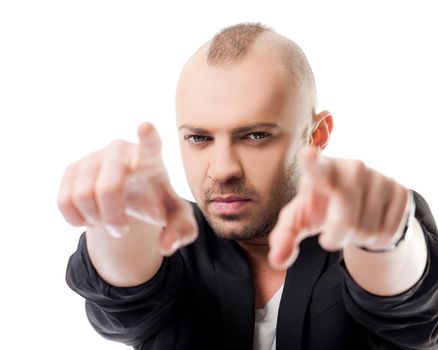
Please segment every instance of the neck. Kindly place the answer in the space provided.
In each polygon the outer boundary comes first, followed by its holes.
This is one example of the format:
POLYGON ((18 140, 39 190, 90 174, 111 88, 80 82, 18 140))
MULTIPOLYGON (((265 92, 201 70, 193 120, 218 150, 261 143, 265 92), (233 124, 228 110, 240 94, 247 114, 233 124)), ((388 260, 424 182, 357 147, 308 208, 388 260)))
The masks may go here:
POLYGON ((270 265, 267 258, 269 250, 269 246, 268 237, 264 237, 244 242, 237 242, 243 250, 247 261, 252 273, 253 277, 256 295, 256 308, 263 308, 266 304, 280 287, 284 281, 285 277, 286 271, 278 271, 273 269, 270 265))
POLYGON ((262 237, 247 241, 239 241, 237 242, 243 250, 247 261, 250 267, 253 272, 270 270, 274 271, 270 265, 267 258, 269 250, 269 246, 268 237, 262 237))

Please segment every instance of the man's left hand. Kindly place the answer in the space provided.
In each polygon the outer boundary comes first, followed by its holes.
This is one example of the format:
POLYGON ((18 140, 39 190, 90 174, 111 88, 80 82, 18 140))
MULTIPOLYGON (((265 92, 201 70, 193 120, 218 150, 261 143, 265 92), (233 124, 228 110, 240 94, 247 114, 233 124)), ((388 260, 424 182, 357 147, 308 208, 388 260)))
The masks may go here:
POLYGON ((290 266, 298 255, 299 243, 308 236, 319 234, 319 243, 325 249, 330 251, 339 250, 350 244, 362 245, 372 249, 384 249, 393 243, 405 210, 408 197, 408 190, 393 180, 366 166, 362 161, 330 158, 321 155, 316 147, 307 146, 300 151, 299 159, 302 169, 302 177, 295 197, 281 211, 276 225, 270 235, 270 247, 269 260, 272 266, 279 269, 284 269, 290 266))

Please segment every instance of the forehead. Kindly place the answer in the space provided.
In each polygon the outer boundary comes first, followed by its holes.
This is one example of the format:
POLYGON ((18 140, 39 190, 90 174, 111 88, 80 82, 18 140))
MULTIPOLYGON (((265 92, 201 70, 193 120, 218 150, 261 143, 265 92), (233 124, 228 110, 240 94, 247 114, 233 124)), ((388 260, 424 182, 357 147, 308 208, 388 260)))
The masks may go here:
POLYGON ((285 121, 285 114, 290 114, 294 104, 294 93, 284 67, 276 57, 264 53, 254 52, 240 62, 226 66, 212 66, 207 63, 205 53, 201 53, 191 59, 182 71, 177 87, 176 100, 176 109, 177 125, 187 124, 199 127, 212 128, 235 128, 243 124, 258 122, 276 122, 280 124, 285 121))

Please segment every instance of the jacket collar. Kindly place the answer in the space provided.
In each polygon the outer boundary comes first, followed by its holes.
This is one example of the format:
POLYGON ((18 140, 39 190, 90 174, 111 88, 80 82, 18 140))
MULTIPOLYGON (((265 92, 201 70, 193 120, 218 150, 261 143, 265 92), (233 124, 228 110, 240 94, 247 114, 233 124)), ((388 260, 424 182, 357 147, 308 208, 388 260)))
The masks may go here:
POLYGON ((300 252, 298 257, 294 264, 289 268, 287 272, 277 320, 276 343, 277 349, 302 349, 303 328, 305 324, 306 314, 314 286, 317 280, 323 271, 329 253, 321 249, 318 244, 317 237, 314 236, 303 241, 300 246, 300 252))

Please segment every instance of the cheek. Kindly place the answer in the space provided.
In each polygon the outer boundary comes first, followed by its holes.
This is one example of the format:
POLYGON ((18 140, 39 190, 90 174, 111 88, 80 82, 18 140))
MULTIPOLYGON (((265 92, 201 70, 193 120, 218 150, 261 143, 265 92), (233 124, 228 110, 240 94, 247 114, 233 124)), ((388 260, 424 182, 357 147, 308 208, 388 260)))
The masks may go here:
POLYGON ((205 169, 206 165, 204 163, 203 159, 199 155, 189 151, 189 150, 181 148, 181 154, 184 168, 188 184, 193 194, 196 194, 200 189, 204 180, 205 169))
POLYGON ((276 180, 285 172, 286 157, 287 151, 282 148, 272 148, 268 150, 259 150, 246 155, 245 160, 245 177, 247 178, 247 182, 256 188, 262 195, 266 195, 276 184, 276 180))

